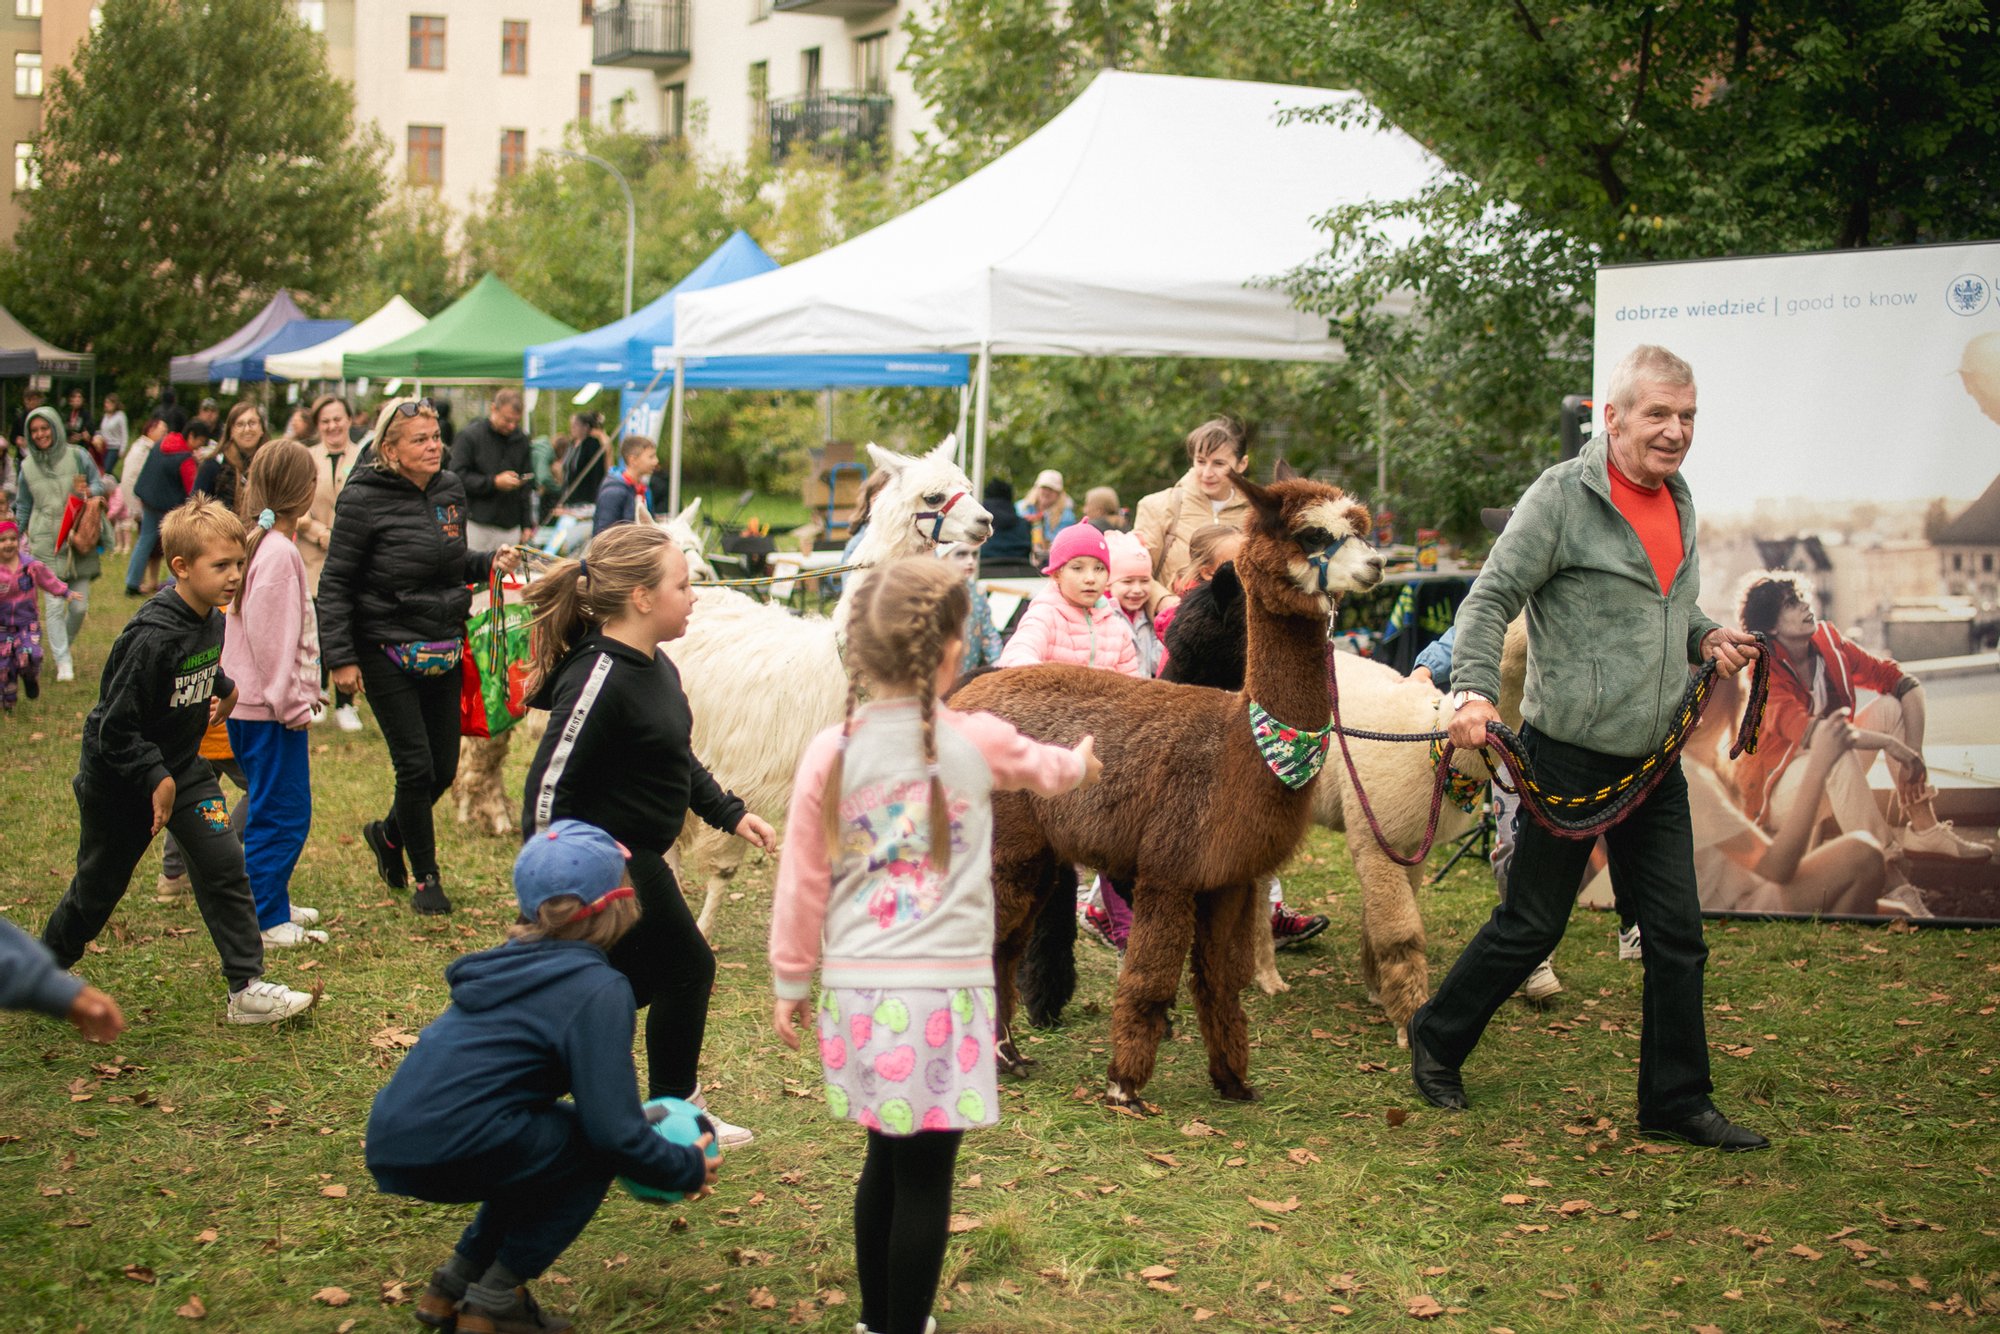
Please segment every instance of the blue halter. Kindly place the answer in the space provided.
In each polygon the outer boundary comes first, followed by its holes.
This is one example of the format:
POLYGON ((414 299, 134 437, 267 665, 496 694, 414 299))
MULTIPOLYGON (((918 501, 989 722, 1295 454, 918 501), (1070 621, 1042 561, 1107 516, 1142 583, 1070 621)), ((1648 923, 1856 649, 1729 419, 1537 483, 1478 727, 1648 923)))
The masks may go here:
POLYGON ((1318 581, 1318 591, 1323 595, 1330 595, 1330 562, 1352 534, 1335 539, 1330 545, 1315 552, 1307 552, 1305 558, 1309 566, 1316 572, 1318 581))

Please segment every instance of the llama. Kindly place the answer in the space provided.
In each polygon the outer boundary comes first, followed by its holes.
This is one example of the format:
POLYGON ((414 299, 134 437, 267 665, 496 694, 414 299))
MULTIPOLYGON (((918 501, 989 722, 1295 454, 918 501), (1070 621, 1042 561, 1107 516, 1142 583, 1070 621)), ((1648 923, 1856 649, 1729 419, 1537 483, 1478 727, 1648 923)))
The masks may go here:
POLYGON ((993 712, 1041 741, 1069 745, 1093 734, 1105 768, 1099 784, 1051 800, 1011 792, 993 796, 999 1061, 1012 1074, 1026 1071, 1011 1034, 1015 969, 1042 910, 1072 913, 1071 900, 1058 894, 1078 862, 1133 885, 1134 920, 1114 1003, 1107 1100, 1132 1107, 1151 1074, 1183 965, 1192 955, 1191 990, 1216 1090, 1225 1098, 1249 1102, 1247 1021, 1238 994, 1251 975, 1255 932, 1266 929, 1258 885, 1290 857, 1308 828, 1315 779, 1282 755, 1282 743, 1326 728, 1330 714, 1324 659, 1327 619, 1339 595, 1379 584, 1383 563, 1362 537, 1371 529, 1368 512, 1336 488, 1282 472, 1269 488, 1233 478, 1252 506, 1237 567, 1246 591, 1248 638, 1245 688, 1239 692, 1134 679, 1071 665, 1018 668, 976 676, 953 693, 953 708, 993 712), (1275 747, 1268 762, 1256 732, 1275 747))
MULTIPOLYGON (((799 616, 733 592, 704 590, 699 594, 686 636, 669 647, 694 713, 692 747, 719 783, 768 820, 782 820, 800 759, 814 734, 842 718, 848 684, 836 641, 848 601, 844 595, 833 617, 799 616)), ((983 542, 992 530, 992 515, 974 500, 972 484, 955 462, 956 439, 949 436, 927 455, 908 456, 870 444, 866 449, 875 467, 889 472, 890 480, 877 497, 854 560, 865 567, 933 551, 937 542, 983 542)), ((690 820, 675 847, 683 886, 706 886, 697 925, 708 935, 725 892, 747 849, 747 844, 690 820)), ((852 592, 866 573, 848 575, 845 591, 852 592)))
MULTIPOLYGON (((474 825, 479 832, 500 838, 514 835, 516 804, 505 791, 502 776, 515 732, 524 731, 531 740, 538 741, 546 724, 546 713, 532 709, 514 728, 493 737, 462 737, 458 771, 451 786, 458 823, 474 825)), ((686 557, 693 579, 713 579, 716 573, 704 554, 702 540, 695 525, 702 504, 699 496, 676 516, 663 521, 656 520, 643 504, 636 509, 635 522, 663 528, 686 557)), ((484 606, 483 600, 476 599, 475 606, 484 606)))

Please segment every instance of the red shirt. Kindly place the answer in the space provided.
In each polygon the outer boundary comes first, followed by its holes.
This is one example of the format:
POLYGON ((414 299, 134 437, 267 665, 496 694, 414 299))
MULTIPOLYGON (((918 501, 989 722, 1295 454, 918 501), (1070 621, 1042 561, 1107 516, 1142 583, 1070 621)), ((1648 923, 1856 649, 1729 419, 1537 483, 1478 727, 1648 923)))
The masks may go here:
POLYGON ((1663 596, 1669 592, 1685 554, 1676 504, 1669 488, 1663 484, 1653 489, 1643 488, 1627 479, 1614 464, 1606 460, 1613 502, 1635 531, 1655 572, 1659 588, 1663 596))

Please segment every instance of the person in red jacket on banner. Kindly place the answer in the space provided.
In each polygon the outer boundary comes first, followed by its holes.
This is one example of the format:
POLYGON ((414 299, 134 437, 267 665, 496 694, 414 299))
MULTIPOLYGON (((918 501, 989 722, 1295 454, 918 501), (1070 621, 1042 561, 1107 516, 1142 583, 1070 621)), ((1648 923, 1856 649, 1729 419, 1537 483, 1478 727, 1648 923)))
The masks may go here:
POLYGON ((1926 716, 1924 688, 1892 659, 1874 656, 1846 639, 1832 624, 1817 621, 1812 590, 1801 575, 1776 569, 1749 575, 1738 597, 1738 618, 1743 629, 1768 634, 1776 647, 1761 746, 1741 759, 1736 773, 1748 812, 1768 828, 1788 806, 1808 767, 1800 759, 1814 722, 1846 709, 1857 729, 1854 749, 1828 774, 1826 803, 1842 832, 1870 832, 1886 847, 1903 854, 1980 861, 1991 859, 1992 846, 1957 835, 1950 822, 1937 819, 1923 752, 1926 716), (1903 825, 1894 831, 1868 787, 1867 774, 1878 752, 1886 754, 1895 780, 1903 825), (1863 689, 1877 693, 1864 707, 1857 698, 1863 689))

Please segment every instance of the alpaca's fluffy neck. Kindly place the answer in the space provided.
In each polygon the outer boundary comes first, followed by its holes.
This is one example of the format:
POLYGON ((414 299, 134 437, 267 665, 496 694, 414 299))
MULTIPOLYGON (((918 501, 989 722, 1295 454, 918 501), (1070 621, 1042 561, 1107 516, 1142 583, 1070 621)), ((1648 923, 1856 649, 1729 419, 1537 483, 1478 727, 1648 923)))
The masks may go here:
POLYGON ((1246 661, 1243 692, 1281 723, 1313 731, 1327 726, 1331 715, 1325 660, 1326 620, 1318 615, 1302 616, 1275 611, 1263 602, 1254 576, 1245 579, 1246 661))
POLYGON ((910 556, 929 553, 933 547, 916 528, 912 516, 902 513, 899 506, 896 513, 882 512, 878 514, 879 522, 869 522, 852 558, 854 563, 867 566, 877 565, 910 556))

